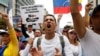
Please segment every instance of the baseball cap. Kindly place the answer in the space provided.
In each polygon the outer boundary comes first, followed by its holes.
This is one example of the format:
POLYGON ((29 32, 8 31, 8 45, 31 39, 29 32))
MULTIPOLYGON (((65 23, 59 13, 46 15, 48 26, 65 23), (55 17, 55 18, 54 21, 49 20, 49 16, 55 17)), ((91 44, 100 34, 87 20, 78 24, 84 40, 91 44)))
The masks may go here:
POLYGON ((23 31, 19 28, 15 28, 15 31, 20 32, 21 32, 23 31))
POLYGON ((28 42, 28 38, 24 38, 23 40, 22 38, 22 42, 28 42))
POLYGON ((0 30, 0 35, 7 34, 9 34, 8 31, 1 29, 0 30))

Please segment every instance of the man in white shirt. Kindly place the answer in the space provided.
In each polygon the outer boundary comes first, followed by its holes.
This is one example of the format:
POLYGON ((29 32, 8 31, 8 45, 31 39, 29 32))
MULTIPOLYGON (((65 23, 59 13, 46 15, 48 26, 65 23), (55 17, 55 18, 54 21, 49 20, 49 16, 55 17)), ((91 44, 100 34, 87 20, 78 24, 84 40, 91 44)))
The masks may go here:
MULTIPOLYGON (((57 25, 56 22, 56 20, 54 16, 50 14, 49 14, 45 16, 44 19, 43 26, 45 30, 45 36, 44 34, 41 38, 41 42, 40 45, 43 52, 43 56, 55 56, 56 52, 56 47, 58 49, 61 55, 62 55, 62 48, 59 35, 57 34, 55 34, 55 30, 57 25)), ((70 46, 70 44, 67 38, 68 37, 63 36, 63 38, 65 43, 64 50, 65 56, 73 56, 70 46)), ((36 38, 33 43, 33 47, 36 48, 38 50, 37 46, 39 45, 37 44, 38 38, 36 38)))
POLYGON ((27 26, 27 30, 26 33, 30 36, 28 37, 34 38, 33 26, 32 28, 32 26, 34 25, 31 24, 27 26))
POLYGON ((78 1, 80 0, 70 0, 71 2, 70 6, 71 4, 71 12, 73 20, 74 26, 75 29, 80 39, 80 42, 83 49, 83 55, 86 56, 100 56, 100 43, 99 45, 100 39, 100 5, 97 5, 94 9, 90 18, 90 25, 91 25, 93 29, 92 30, 88 28, 86 28, 85 24, 87 23, 84 22, 84 18, 83 20, 82 17, 79 11, 78 10, 78 1))

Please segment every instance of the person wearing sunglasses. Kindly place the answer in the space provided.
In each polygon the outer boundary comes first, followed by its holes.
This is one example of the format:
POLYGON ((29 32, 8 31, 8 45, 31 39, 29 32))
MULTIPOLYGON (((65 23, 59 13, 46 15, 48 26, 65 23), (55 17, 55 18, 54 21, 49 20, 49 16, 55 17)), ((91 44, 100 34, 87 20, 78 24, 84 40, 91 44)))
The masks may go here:
POLYGON ((82 56, 81 47, 80 42, 79 42, 77 34, 74 29, 70 29, 68 32, 68 37, 70 44, 72 52, 73 50, 73 55, 76 56, 82 56))

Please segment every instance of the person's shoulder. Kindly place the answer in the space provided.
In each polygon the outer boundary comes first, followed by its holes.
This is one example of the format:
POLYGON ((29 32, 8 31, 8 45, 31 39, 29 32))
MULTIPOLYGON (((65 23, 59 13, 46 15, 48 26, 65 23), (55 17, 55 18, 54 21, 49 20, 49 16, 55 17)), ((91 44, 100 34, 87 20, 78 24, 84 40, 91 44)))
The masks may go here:
POLYGON ((86 41, 87 39, 91 40, 89 39, 93 40, 98 39, 99 36, 100 38, 100 35, 95 32, 92 30, 88 28, 86 28, 86 32, 82 39, 80 39, 80 41, 85 40, 86 41))
POLYGON ((65 39, 69 38, 68 37, 64 35, 60 35, 65 39))
POLYGON ((86 28, 86 32, 84 36, 83 37, 91 36, 96 34, 98 33, 95 33, 92 29, 86 28))
POLYGON ((35 36, 34 41, 36 41, 41 38, 42 40, 44 37, 44 35, 43 35, 39 37, 36 37, 35 36))
POLYGON ((36 37, 35 36, 34 41, 36 41, 41 37, 36 37))

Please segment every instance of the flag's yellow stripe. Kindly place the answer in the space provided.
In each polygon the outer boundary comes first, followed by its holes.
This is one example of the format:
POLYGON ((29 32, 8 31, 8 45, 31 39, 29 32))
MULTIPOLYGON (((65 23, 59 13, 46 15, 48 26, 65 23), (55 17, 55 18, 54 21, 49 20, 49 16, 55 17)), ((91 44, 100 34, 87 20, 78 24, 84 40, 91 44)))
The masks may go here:
POLYGON ((79 3, 82 3, 82 0, 79 0, 79 3))

